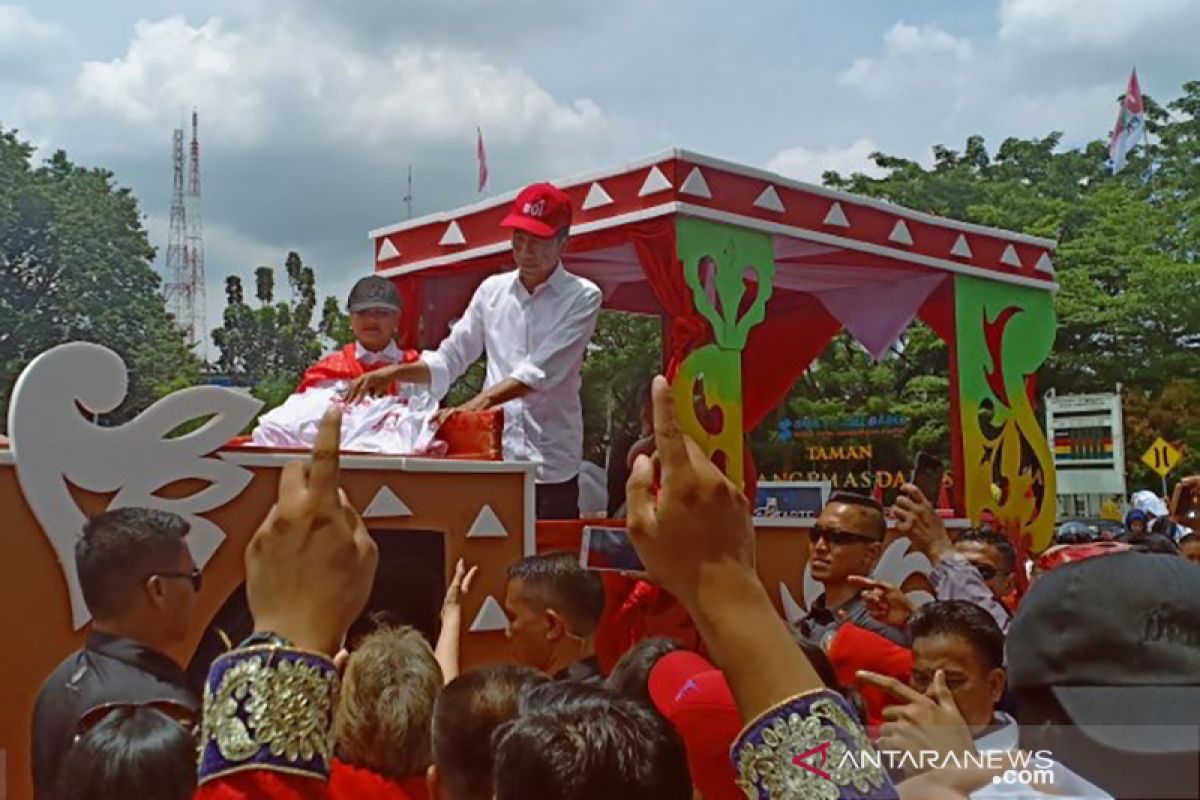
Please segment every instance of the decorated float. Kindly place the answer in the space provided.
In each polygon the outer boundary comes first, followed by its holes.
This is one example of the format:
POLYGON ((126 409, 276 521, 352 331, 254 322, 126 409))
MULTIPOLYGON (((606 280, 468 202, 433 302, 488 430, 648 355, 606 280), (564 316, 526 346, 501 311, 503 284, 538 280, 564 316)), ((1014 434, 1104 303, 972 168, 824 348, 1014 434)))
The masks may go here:
MULTIPOLYGON (((945 219, 677 149, 619 168, 555 182, 571 197, 576 213, 565 266, 600 285, 607 309, 662 317, 666 365, 683 425, 735 483, 743 484, 744 434, 759 425, 835 334, 845 329, 878 359, 916 319, 945 341, 949 352, 954 512, 964 521, 990 514, 1024 550, 1041 550, 1052 536, 1055 492, 1053 462, 1034 412, 1034 376, 1050 352, 1055 335, 1053 242, 945 219)), ((105 427, 93 421, 122 403, 128 377, 119 357, 99 345, 75 343, 42 354, 20 376, 9 408, 10 449, 0 449, 0 505, 5 510, 4 558, 0 565, 0 625, 19 646, 0 666, 6 701, 0 705, 0 745, 13 797, 28 793, 29 724, 33 700, 46 673, 82 641, 88 619, 74 571, 72 546, 87 515, 109 507, 143 505, 179 512, 193 525, 189 541, 204 577, 195 629, 175 657, 202 669, 206 644, 223 624, 235 629, 245 545, 271 504, 281 466, 296 454, 225 447, 260 411, 257 400, 219 387, 196 387, 172 394, 123 426, 105 427)), ((504 565, 538 550, 577 546, 582 523, 537 523, 533 517, 533 466, 451 448, 449 459, 348 455, 343 458, 343 486, 381 545, 381 571, 371 603, 432 633, 444 587, 459 557, 483 567, 464 607, 463 660, 468 666, 505 657, 504 565)), ((436 346, 484 277, 510 266, 508 233, 498 225, 515 194, 371 231, 375 273, 394 280, 406 304, 404 345, 436 346)), ((809 520, 799 517, 761 521, 758 540, 760 576, 785 615, 792 617, 815 591, 805 568, 809 520)), ((876 573, 919 591, 929 562, 900 539, 888 548, 876 573)))

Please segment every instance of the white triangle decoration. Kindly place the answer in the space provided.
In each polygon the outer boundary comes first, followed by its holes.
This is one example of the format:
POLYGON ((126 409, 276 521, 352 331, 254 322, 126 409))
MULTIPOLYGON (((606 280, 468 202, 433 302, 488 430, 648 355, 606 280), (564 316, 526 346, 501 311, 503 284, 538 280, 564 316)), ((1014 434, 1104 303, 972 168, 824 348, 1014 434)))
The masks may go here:
POLYGON ((912 246, 913 242, 911 234, 904 220, 898 220, 889 237, 889 241, 900 244, 912 246))
POLYGON ((1000 260, 1004 264, 1016 268, 1020 268, 1023 266, 1015 249, 1012 244, 1008 244, 1005 249, 1000 260))
POLYGON ((1048 253, 1042 253, 1036 264, 1036 270, 1053 275, 1054 273, 1054 269, 1052 261, 1048 253))
POLYGON ((376 494, 363 513, 363 518, 376 518, 412 516, 413 512, 388 486, 383 486, 376 494))
POLYGON ((379 250, 378 257, 378 261, 383 261, 396 258, 400 256, 400 252, 389 238, 384 237, 383 242, 379 250))
POLYGON ((656 165, 650 171, 638 194, 639 197, 643 197, 661 192, 673 188, 670 182, 656 165))
POLYGON ((710 199, 712 198, 712 194, 705 178, 699 167, 694 167, 680 188, 680 193, 710 199))
POLYGON ((466 240, 461 230, 456 221, 451 221, 440 240, 438 244, 443 246, 454 245, 462 245, 466 244, 466 240))
POLYGON ((508 536, 508 532, 492 508, 488 505, 484 505, 470 528, 466 538, 504 538, 508 536))
POLYGON ((956 240, 950 252, 954 256, 969 259, 974 256, 964 235, 960 234, 956 240))
POLYGON ((831 206, 822 224, 841 227, 849 227, 849 222, 840 202, 834 202, 831 206))
POLYGON ((779 213, 784 213, 786 210, 776 189, 773 185, 768 185, 764 191, 760 194, 754 203, 754 207, 779 213))
POLYGON ((469 629, 470 633, 496 632, 508 630, 508 618, 499 602, 493 596, 489 595, 485 599, 479 611, 475 617, 469 629))
POLYGON ((611 197, 598 182, 593 182, 583 203, 581 209, 585 211, 613 204, 613 201, 611 197))

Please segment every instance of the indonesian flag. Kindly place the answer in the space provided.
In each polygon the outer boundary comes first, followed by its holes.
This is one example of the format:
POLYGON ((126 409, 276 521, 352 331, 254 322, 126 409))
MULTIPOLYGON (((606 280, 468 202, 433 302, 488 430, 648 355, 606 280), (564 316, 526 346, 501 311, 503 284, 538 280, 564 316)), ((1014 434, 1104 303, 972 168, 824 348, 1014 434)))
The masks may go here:
POLYGON ((1109 151, 1114 174, 1126 166, 1127 156, 1145 136, 1145 114, 1142 97, 1135 68, 1131 76, 1109 144, 1109 151))
POLYGON ((477 126, 477 150, 478 172, 478 192, 483 192, 488 182, 489 175, 486 152, 481 130, 477 126))

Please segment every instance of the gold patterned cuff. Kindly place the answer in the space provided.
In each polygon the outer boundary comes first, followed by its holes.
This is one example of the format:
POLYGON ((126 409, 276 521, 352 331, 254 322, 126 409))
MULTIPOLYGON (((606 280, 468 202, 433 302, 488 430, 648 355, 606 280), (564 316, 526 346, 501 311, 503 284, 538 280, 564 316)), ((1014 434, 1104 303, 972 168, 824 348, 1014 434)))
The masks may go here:
POLYGON ((873 748, 850 707, 840 695, 823 689, 794 696, 756 718, 736 739, 731 752, 738 775, 738 784, 748 797, 775 800, 851 800, 889 800, 897 797, 896 790, 877 759, 859 757, 873 754, 873 748))
POLYGON ((204 694, 199 776, 200 784, 228 774, 254 768, 327 779, 334 748, 333 721, 339 683, 337 670, 327 656, 302 650, 270 646, 257 646, 228 652, 211 666, 204 694))

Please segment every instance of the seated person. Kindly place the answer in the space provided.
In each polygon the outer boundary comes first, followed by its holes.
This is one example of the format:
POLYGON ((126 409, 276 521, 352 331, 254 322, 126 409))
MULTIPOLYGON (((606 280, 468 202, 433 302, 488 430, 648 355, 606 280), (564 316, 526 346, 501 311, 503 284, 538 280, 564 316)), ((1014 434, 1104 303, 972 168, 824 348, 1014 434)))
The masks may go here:
POLYGON ((395 384, 381 387, 379 394, 391 398, 380 401, 354 397, 351 389, 356 379, 402 363, 410 363, 418 359, 417 351, 402 351, 395 341, 401 314, 400 296, 390 281, 377 275, 359 279, 347 300, 356 341, 323 358, 305 372, 295 392, 281 405, 267 412, 260 418, 251 438, 253 445, 276 448, 305 448, 312 445, 321 415, 331 402, 345 403, 341 440, 342 446, 349 450, 397 455, 434 452, 436 400, 427 393, 400 392, 395 384))
MULTIPOLYGON (((351 290, 347 303, 352 328, 356 341, 325 357, 307 370, 296 390, 297 394, 328 381, 351 381, 367 373, 392 365, 416 361, 420 354, 414 350, 401 350, 395 340, 398 332, 402 308, 398 293, 391 281, 380 276, 372 275, 360 279, 351 290)), ((388 392, 396 393, 394 384, 388 392)))

